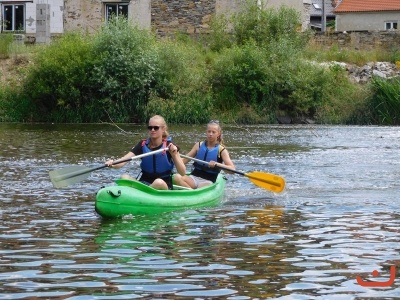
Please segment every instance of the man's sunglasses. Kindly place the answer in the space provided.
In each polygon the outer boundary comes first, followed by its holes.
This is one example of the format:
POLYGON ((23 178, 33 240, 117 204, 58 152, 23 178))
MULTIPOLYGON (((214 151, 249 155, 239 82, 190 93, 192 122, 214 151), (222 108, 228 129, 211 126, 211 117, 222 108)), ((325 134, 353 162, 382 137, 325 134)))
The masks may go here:
POLYGON ((160 127, 161 126, 149 126, 146 128, 150 131, 154 129, 154 131, 158 131, 160 127))

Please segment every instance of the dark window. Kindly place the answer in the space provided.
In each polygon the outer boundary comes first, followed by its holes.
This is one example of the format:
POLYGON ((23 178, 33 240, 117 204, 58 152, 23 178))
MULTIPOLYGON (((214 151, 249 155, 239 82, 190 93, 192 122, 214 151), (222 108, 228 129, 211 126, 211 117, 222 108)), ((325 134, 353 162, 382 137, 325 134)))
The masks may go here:
POLYGON ((114 3, 112 4, 106 4, 106 20, 108 21, 112 16, 119 17, 128 17, 128 4, 126 3, 114 3))
POLYGON ((396 30, 398 27, 398 23, 396 22, 385 22, 385 30, 396 30))
POLYGON ((3 30, 6 31, 24 31, 25 29, 25 25, 24 21, 25 17, 25 6, 22 4, 15 5, 13 4, 8 4, 3 6, 3 30))

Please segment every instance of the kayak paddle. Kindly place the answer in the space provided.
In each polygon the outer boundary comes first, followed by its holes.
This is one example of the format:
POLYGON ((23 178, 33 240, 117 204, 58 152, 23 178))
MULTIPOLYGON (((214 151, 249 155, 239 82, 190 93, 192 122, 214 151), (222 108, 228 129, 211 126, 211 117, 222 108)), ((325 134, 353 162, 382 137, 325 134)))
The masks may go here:
MULTIPOLYGON (((254 184, 265 189, 278 193, 282 192, 285 187, 285 179, 277 175, 263 172, 254 172, 246 173, 234 170, 233 170, 218 163, 216 167, 220 169, 235 173, 241 175, 248 177, 254 184)), ((208 162, 194 158, 181 154, 179 155, 182 157, 203 164, 208 165, 208 162)))
MULTIPOLYGON (((49 171, 49 175, 52 183, 55 188, 61 188, 84 180, 89 177, 90 173, 97 170, 108 167, 108 165, 104 164, 96 167, 89 168, 84 166, 72 166, 66 167, 62 169, 49 171)), ((114 165, 125 162, 151 155, 167 150, 167 148, 162 148, 157 150, 146 153, 121 160, 117 160, 111 164, 114 165)))

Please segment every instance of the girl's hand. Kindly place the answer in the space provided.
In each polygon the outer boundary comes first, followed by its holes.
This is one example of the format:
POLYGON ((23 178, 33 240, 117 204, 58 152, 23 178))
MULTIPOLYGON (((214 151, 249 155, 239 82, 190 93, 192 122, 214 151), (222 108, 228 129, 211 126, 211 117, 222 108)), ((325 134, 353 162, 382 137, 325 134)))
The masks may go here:
POLYGON ((217 162, 213 161, 210 161, 208 165, 209 168, 215 168, 217 166, 217 162))
POLYGON ((169 152, 172 154, 176 154, 178 150, 176 146, 175 145, 171 143, 169 146, 169 152))

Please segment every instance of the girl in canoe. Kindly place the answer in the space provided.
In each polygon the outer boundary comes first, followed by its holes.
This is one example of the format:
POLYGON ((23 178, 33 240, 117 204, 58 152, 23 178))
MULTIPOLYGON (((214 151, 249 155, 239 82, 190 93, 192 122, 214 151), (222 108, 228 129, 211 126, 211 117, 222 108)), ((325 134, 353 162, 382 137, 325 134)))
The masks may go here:
MULTIPOLYGON (((153 155, 143 157, 140 165, 142 172, 139 181, 160 190, 172 189, 172 170, 175 166, 177 171, 181 176, 175 179, 176 184, 180 185, 183 184, 182 177, 186 172, 186 168, 179 154, 179 148, 170 141, 168 139, 168 130, 167 125, 163 117, 159 115, 152 116, 148 122, 149 138, 138 142, 127 154, 120 159, 121 160, 128 159, 138 155, 168 147, 168 149, 164 152, 158 152, 153 155)), ((127 162, 113 165, 113 160, 109 160, 105 163, 112 168, 122 168, 127 162)), ((135 180, 135 179, 125 173, 121 178, 135 180)))
MULTIPOLYGON (((217 163, 225 164, 225 166, 234 170, 235 168, 228 151, 223 145, 222 134, 222 130, 218 121, 212 119, 207 125, 206 133, 207 137, 205 141, 201 142, 196 142, 193 147, 187 155, 188 156, 196 158, 208 162, 208 166, 196 162, 193 164, 194 168, 190 175, 186 175, 181 178, 176 175, 174 180, 177 180, 177 184, 194 189, 209 185, 215 182, 220 171, 217 166, 217 163)), ((189 159, 183 158, 184 164, 188 163, 189 159)))

